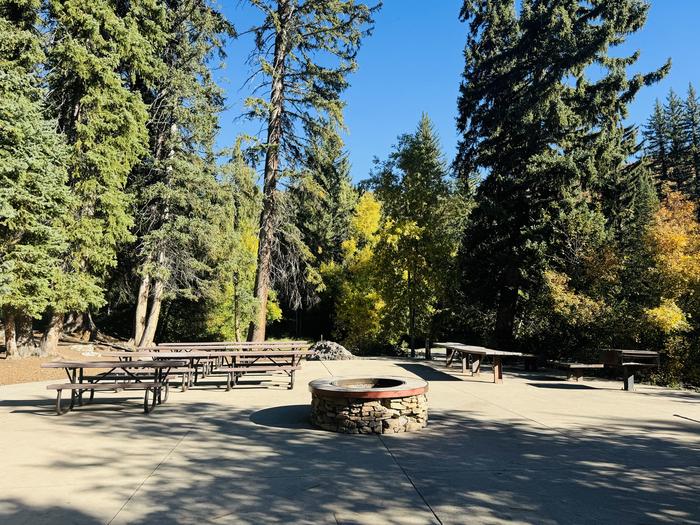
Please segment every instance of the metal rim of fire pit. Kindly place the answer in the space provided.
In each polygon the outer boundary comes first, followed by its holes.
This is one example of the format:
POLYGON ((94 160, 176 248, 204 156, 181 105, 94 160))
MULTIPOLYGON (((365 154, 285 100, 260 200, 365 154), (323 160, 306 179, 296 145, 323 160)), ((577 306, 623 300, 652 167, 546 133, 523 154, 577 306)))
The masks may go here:
POLYGON ((379 399, 409 397, 423 394, 428 391, 428 383, 422 379, 394 376, 368 377, 364 376, 340 377, 317 379, 310 382, 309 387, 310 392, 327 397, 335 397, 361 399, 379 399), (352 384, 359 385, 353 388, 352 384))

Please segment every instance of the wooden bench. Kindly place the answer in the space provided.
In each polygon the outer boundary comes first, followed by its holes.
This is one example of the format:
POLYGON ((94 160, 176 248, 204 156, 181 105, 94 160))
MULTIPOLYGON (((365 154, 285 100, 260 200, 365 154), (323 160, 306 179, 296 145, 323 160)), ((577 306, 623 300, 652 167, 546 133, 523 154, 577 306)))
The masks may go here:
POLYGON ((144 390, 144 412, 147 414, 153 411, 159 398, 161 403, 166 402, 169 394, 169 385, 167 381, 165 383, 153 382, 142 382, 98 383, 92 384, 88 382, 78 383, 72 383, 52 384, 47 386, 48 390, 57 390, 56 407, 56 411, 57 415, 61 415, 73 409, 77 401, 79 406, 83 405, 82 398, 83 392, 90 391, 90 401, 93 400, 95 391, 112 391, 117 392, 125 390, 144 390), (64 410, 61 404, 62 390, 71 390, 71 401, 68 410, 64 410), (151 401, 149 404, 149 396, 152 392, 151 401), (161 398, 161 390, 165 391, 161 398))
POLYGON ((266 373, 276 371, 283 371, 289 376, 290 380, 288 389, 293 389, 295 379, 294 375, 296 370, 300 369, 301 365, 259 365, 242 363, 237 366, 220 367, 215 369, 215 373, 223 373, 227 374, 227 379, 226 390, 228 391, 238 384, 238 379, 245 374, 266 373))
POLYGON ((565 362, 556 361, 551 364, 559 369, 566 370, 567 372, 567 380, 573 380, 577 382, 582 378, 585 371, 596 369, 603 369, 605 365, 602 363, 587 363, 565 362))

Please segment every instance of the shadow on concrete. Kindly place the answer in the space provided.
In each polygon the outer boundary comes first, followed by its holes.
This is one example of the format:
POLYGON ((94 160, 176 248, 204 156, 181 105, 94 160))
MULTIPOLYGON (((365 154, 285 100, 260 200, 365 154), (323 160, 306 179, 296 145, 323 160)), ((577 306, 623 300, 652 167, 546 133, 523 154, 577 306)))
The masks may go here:
POLYGON ((310 422, 310 405, 306 404, 304 405, 292 405, 273 407, 257 411, 250 415, 250 419, 254 424, 273 428, 317 430, 310 422))
POLYGON ((528 386, 532 386, 538 388, 554 389, 571 390, 593 390, 596 388, 589 385, 577 383, 527 383, 528 386))
POLYGON ((430 366, 426 365, 410 363, 400 363, 400 362, 395 365, 404 369, 427 381, 461 381, 459 378, 442 371, 436 369, 430 366))
MULTIPOLYGON (((429 426, 417 433, 381 437, 344 435, 309 430, 306 405, 290 405, 254 411, 225 402, 193 402, 173 393, 174 398, 147 417, 136 410, 114 411, 78 411, 45 423, 42 432, 76 434, 78 455, 58 450, 21 467, 44 470, 47 484, 60 484, 68 473, 91 483, 91 490, 109 490, 111 483, 144 470, 144 458, 153 458, 148 477, 110 522, 119 523, 361 523, 406 524, 439 523, 433 512, 445 523, 516 521, 531 523, 638 523, 677 522, 700 524, 697 496, 700 485, 700 443, 697 424, 689 421, 589 418, 572 433, 534 425, 526 419, 486 420, 461 411, 431 410, 429 426), (86 447, 89 439, 110 440, 116 446, 86 447), (136 443, 140 443, 138 452, 127 453, 117 444, 136 443)), ((1 523, 98 523, 77 509, 34 507, 22 499, 0 506, 1 523)))

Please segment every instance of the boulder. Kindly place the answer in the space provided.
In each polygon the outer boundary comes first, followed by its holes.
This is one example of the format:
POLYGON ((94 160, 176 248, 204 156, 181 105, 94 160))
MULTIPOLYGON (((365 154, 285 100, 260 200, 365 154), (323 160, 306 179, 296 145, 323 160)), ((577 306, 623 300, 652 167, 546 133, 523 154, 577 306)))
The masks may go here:
POLYGON ((311 354, 309 355, 309 359, 314 360, 322 360, 326 361, 333 360, 350 360, 355 358, 355 356, 341 345, 331 341, 324 341, 326 340, 317 342, 310 348, 311 354))

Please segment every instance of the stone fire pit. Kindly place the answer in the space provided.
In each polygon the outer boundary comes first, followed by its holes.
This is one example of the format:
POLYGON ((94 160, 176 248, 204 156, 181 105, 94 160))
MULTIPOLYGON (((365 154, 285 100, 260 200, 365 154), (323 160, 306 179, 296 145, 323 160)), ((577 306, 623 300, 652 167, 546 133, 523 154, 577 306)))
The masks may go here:
POLYGON ((384 377, 339 377, 328 379, 319 379, 309 382, 309 388, 312 394, 311 420, 314 425, 327 430, 345 433, 372 433, 379 434, 417 431, 426 426, 428 418, 427 397, 428 383, 420 379, 391 376, 384 377))

